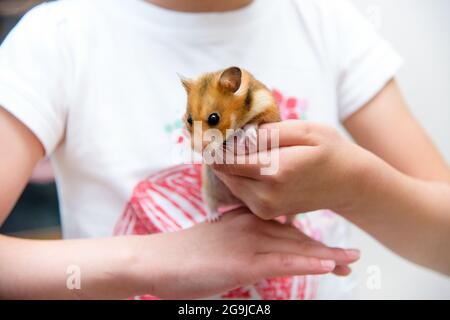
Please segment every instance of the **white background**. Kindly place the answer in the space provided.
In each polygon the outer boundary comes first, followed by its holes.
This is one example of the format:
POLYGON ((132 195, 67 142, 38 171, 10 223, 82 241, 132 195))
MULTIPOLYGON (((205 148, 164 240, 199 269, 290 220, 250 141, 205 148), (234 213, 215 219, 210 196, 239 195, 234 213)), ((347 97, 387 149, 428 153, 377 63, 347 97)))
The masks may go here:
MULTIPOLYGON (((448 161, 450 162, 450 46, 450 0, 351 0, 363 13, 378 26, 381 34, 390 41, 405 60, 405 64, 398 77, 402 89, 412 111, 420 122, 424 126, 448 161)), ((354 268, 359 279, 355 298, 370 299, 450 299, 450 279, 416 266, 394 255, 355 227, 352 231, 353 243, 363 251, 362 259, 354 268), (372 265, 378 266, 381 273, 381 290, 370 290, 366 284, 369 277, 367 268, 372 265)))

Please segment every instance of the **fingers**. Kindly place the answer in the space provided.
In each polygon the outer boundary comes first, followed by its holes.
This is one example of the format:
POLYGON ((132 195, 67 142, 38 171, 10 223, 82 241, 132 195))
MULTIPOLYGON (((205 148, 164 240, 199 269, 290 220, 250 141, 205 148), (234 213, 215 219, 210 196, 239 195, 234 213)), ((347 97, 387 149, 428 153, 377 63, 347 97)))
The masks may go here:
POLYGON ((325 246, 324 244, 309 237, 293 226, 279 223, 275 221, 271 221, 264 224, 263 231, 272 237, 273 241, 267 241, 265 245, 268 246, 269 250, 278 251, 288 253, 300 254, 305 256, 316 257, 322 259, 332 259, 338 264, 344 265, 352 263, 356 261, 360 258, 360 251, 356 249, 351 249, 333 248, 325 246))
POLYGON ((307 166, 316 161, 321 153, 319 148, 308 146, 291 146, 252 154, 242 155, 236 155, 234 159, 229 159, 224 163, 220 164, 216 163, 211 166, 215 172, 222 172, 229 175, 245 177, 257 180, 265 180, 270 179, 277 175, 281 170, 291 168, 294 166, 300 168, 307 166))
POLYGON ((262 130, 266 130, 269 132, 263 135, 268 139, 267 145, 272 148, 276 146, 280 147, 293 146, 315 146, 319 144, 319 139, 320 125, 302 120, 289 120, 280 122, 261 125, 258 133, 261 137, 262 130), (272 130, 279 133, 278 135, 270 134, 272 130), (273 141, 274 138, 279 140, 277 141, 273 141))
POLYGON ((292 239, 273 239, 264 244, 264 251, 271 252, 278 252, 283 253, 296 254, 309 257, 313 257, 326 260, 332 260, 341 265, 344 265, 352 263, 358 260, 360 255, 359 250, 349 249, 349 250, 338 248, 332 248, 310 239, 306 240, 292 239))
POLYGON ((244 177, 251 178, 256 178, 261 176, 261 168, 262 166, 258 159, 259 154, 251 154, 247 155, 240 156, 236 155, 233 162, 228 164, 213 164, 212 167, 215 172, 222 172, 226 174, 244 177))
POLYGON ((350 267, 345 265, 337 265, 333 271, 334 274, 338 276, 348 276, 352 271, 350 267))
POLYGON ((295 275, 306 275, 325 274, 331 272, 338 276, 348 276, 352 271, 350 267, 345 264, 340 264, 334 260, 330 259, 325 259, 317 257, 306 256, 299 254, 276 252, 277 253, 263 253, 258 255, 257 258, 256 264, 263 264, 257 268, 262 273, 262 277, 292 276, 295 275))
POLYGON ((241 190, 250 190, 250 184, 254 184, 259 182, 246 177, 231 175, 219 171, 214 170, 215 175, 221 180, 236 197, 246 202, 245 196, 249 194, 248 192, 242 192, 238 194, 241 190))
POLYGON ((254 263, 258 275, 263 278, 270 277, 304 275, 326 274, 333 271, 336 265, 333 260, 325 260, 312 257, 305 257, 300 255, 281 253, 264 253, 257 255, 255 265, 254 263))
POLYGON ((286 238, 304 240, 311 239, 301 231, 294 226, 290 224, 282 223, 276 220, 272 220, 267 222, 265 231, 269 234, 276 237, 282 238, 286 238))
POLYGON ((280 159, 281 153, 287 151, 282 149, 261 151, 257 153, 238 155, 229 154, 225 156, 226 160, 224 163, 215 163, 211 165, 213 169, 230 175, 234 175, 256 179, 261 178, 262 174, 264 177, 264 171, 278 164, 280 159))
POLYGON ((323 126, 305 121, 293 120, 266 124, 262 125, 258 131, 258 153, 234 154, 228 154, 226 163, 220 164, 213 164, 213 168, 228 174, 252 178, 257 178, 261 176, 261 168, 273 165, 274 159, 280 159, 280 152, 289 147, 296 147, 305 151, 312 149, 319 144, 322 133, 325 129, 323 126))

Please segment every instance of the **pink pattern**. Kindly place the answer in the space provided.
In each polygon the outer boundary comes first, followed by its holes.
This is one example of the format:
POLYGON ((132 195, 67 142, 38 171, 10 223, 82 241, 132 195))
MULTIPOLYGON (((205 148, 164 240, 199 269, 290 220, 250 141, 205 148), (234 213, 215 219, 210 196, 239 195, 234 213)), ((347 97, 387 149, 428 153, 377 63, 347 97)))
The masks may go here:
MULTIPOLYGON (((201 164, 185 164, 169 168, 153 174, 138 184, 133 191, 132 195, 117 223, 114 230, 114 235, 139 234, 149 234, 163 232, 172 232, 187 228, 206 220, 206 210, 201 194, 201 164)), ((259 299, 312 299, 315 295, 317 285, 315 277, 300 276, 296 277, 281 277, 268 279, 247 287, 237 288, 221 295, 222 298, 259 299)), ((300 100, 294 97, 284 97, 280 91, 274 89, 273 94, 280 107, 283 119, 303 119, 302 114, 306 111, 308 104, 306 100, 300 100)), ((316 238, 320 238, 320 232, 310 224, 309 218, 303 216, 295 222, 295 226, 307 234, 312 235, 316 238)), ((174 144, 181 144, 186 140, 184 131, 177 138, 174 144)), ((157 299, 159 298, 149 295, 142 295, 136 299, 157 299)))
POLYGON ((115 235, 128 234, 142 234, 164 232, 171 232, 190 227, 196 223, 204 221, 206 214, 205 207, 201 197, 200 189, 201 183, 201 165, 197 164, 191 165, 181 165, 159 172, 140 182, 135 188, 125 210, 116 225, 114 232, 115 235), (191 207, 197 212, 193 216, 186 208, 191 207), (185 217, 184 223, 180 223, 176 217, 185 217), (164 207, 159 204, 164 202, 164 207))
POLYGON ((272 89, 272 93, 280 109, 281 115, 282 120, 301 119, 306 119, 306 112, 309 106, 308 100, 304 99, 299 99, 295 97, 285 97, 278 89, 272 89))
MULTIPOLYGON (((146 234, 164 232, 171 232, 190 227, 205 220, 206 216, 205 206, 201 198, 200 186, 201 182, 201 164, 190 164, 186 165, 180 165, 164 170, 152 175, 138 184, 134 190, 132 196, 119 220, 116 225, 114 235, 137 234, 146 234)), ((245 288, 238 288, 222 295, 221 298, 239 298, 246 299, 253 298, 272 299, 292 299, 293 277, 281 277, 279 278, 267 279, 254 285, 252 290, 245 288)), ((295 299, 304 299, 308 283, 314 284, 305 277, 297 277, 298 280, 295 299)), ((136 298, 141 299, 158 299, 150 295, 144 295, 136 298)), ((300 229, 306 229, 302 224, 296 223, 300 229)))

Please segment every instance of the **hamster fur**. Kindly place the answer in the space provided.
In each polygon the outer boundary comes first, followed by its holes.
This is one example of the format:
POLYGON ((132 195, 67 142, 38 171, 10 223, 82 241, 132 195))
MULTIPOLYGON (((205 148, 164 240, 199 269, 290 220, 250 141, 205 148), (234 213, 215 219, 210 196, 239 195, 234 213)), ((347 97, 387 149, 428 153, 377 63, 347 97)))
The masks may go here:
MULTIPOLYGON (((184 120, 187 129, 194 138, 194 123, 201 123, 202 132, 208 129, 216 129, 220 131, 224 141, 229 140, 227 129, 232 129, 236 130, 244 128, 254 130, 255 136, 257 127, 261 124, 281 121, 279 108, 270 90, 247 71, 238 67, 232 67, 215 72, 205 73, 194 79, 180 78, 187 93, 187 105, 184 120)), ((220 217, 219 207, 233 205, 241 203, 222 182, 215 175, 209 165, 202 164, 202 195, 207 207, 207 220, 212 221, 216 220, 220 217)), ((202 137, 196 137, 202 140, 200 152, 206 147, 202 137)))

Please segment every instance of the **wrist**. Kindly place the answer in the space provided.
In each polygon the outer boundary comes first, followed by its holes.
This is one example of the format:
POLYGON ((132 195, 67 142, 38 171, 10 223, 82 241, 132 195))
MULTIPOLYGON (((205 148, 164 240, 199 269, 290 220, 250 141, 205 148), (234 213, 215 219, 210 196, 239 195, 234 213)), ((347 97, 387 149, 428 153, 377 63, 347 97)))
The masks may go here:
POLYGON ((358 147, 360 151, 356 161, 350 165, 350 170, 347 195, 336 211, 345 217, 351 219, 355 216, 360 217, 362 213, 367 212, 370 207, 376 206, 388 201, 390 196, 394 194, 394 191, 398 190, 402 183, 401 174, 381 159, 367 150, 358 147))
POLYGON ((179 260, 178 256, 174 256, 170 251, 169 246, 170 239, 166 239, 166 234, 156 234, 152 235, 129 236, 127 240, 128 252, 128 266, 124 276, 132 286, 133 290, 133 295, 148 295, 159 296, 163 295, 170 283, 177 280, 177 269, 179 266, 179 260))
POLYGON ((148 294, 153 295, 158 271, 165 270, 155 265, 157 259, 152 259, 152 253, 154 253, 154 247, 152 239, 154 236, 136 236, 130 236, 122 237, 123 246, 119 247, 122 252, 118 254, 119 260, 117 264, 116 275, 116 281, 119 281, 123 286, 124 291, 127 292, 127 297, 148 294))

